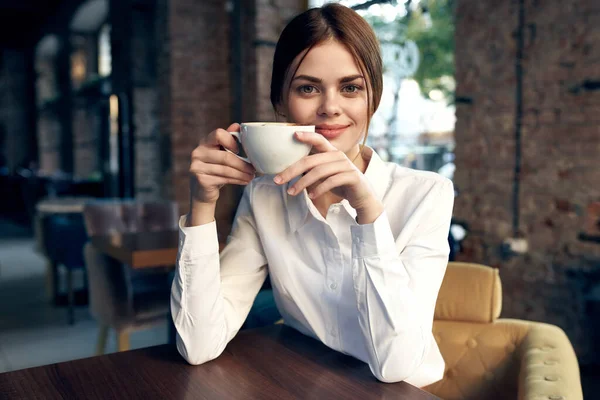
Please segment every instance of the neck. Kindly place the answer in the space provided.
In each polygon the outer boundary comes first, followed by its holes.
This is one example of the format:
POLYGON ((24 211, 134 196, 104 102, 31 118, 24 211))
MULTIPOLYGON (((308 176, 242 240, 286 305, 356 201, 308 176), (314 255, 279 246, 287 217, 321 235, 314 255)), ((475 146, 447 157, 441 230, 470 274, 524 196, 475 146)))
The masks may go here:
POLYGON ((362 173, 365 173, 368 163, 365 159, 363 148, 359 145, 357 145, 344 154, 346 155, 362 173))

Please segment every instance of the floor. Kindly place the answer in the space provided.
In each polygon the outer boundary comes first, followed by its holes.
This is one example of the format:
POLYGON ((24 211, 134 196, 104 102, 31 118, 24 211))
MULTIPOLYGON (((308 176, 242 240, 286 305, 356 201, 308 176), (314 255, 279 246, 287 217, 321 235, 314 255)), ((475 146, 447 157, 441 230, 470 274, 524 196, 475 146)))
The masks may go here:
MULTIPOLYGON (((12 238, 0 237, 0 373, 25 368, 93 356, 98 334, 98 326, 88 312, 87 306, 77 307, 75 325, 68 325, 66 309, 59 307, 55 307, 49 303, 46 292, 44 259, 34 251, 34 241, 26 235, 16 235, 12 238)), ((166 343, 168 329, 166 325, 143 331, 132 333, 130 343, 132 348, 141 348, 166 343)), ((113 332, 107 344, 107 352, 116 352, 116 339, 113 332)), ((84 277, 78 275, 79 285, 84 277)))

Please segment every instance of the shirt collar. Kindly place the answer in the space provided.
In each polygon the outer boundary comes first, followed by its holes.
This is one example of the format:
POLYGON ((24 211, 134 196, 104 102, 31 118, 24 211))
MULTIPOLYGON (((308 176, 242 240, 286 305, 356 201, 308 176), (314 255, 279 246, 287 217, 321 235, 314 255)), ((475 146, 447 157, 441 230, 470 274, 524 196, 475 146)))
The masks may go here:
MULTIPOLYGON (((284 195, 287 196, 287 209, 288 221, 290 233, 295 232, 305 224, 307 220, 310 208, 314 208, 313 212, 320 217, 321 216, 309 197, 306 190, 296 196, 287 195, 287 189, 297 182, 301 177, 297 177, 288 183, 284 188, 284 195)), ((366 179, 371 185, 378 199, 382 201, 384 196, 388 189, 391 177, 391 174, 385 163, 372 148, 365 146, 364 150, 368 164, 365 174, 366 179)), ((347 204, 343 204, 347 209, 352 208, 347 204)), ((347 203, 347 201, 342 202, 347 203)))

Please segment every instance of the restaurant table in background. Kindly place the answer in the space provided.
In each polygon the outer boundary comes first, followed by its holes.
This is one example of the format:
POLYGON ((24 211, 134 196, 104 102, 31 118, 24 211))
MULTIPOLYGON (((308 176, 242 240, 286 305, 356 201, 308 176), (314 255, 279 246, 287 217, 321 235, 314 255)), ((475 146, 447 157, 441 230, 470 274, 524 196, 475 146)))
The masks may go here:
MULTIPOLYGON (((156 268, 175 267, 178 248, 179 234, 177 230, 167 230, 169 231, 147 232, 115 233, 107 235, 95 235, 90 238, 91 243, 99 252, 109 256, 119 261, 128 267, 137 270, 156 268)), ((174 325, 170 317, 168 323, 168 343, 175 343, 176 333, 174 325)), ((169 287, 172 280, 173 273, 171 273, 171 278, 169 278, 169 287)), ((224 247, 225 243, 221 243, 220 250, 224 247)))
POLYGON ((166 345, 90 358, 0 374, 0 399, 61 398, 99 399, 114 398, 139 399, 279 399, 411 399, 430 400, 439 398, 405 382, 386 384, 376 380, 366 364, 353 358, 331 350, 319 342, 285 326, 275 325, 270 327, 240 332, 217 359, 199 366, 188 365, 179 355, 174 346, 166 345))
MULTIPOLYGON (((109 235, 100 235, 91 237, 91 242, 98 251, 118 260, 134 269, 150 268, 168 266, 174 266, 176 261, 179 237, 177 229, 168 231, 152 232, 116 233, 109 235)), ((220 249, 224 248, 224 244, 220 244, 220 249)))
POLYGON ((117 233, 106 235, 92 236, 90 240, 96 249, 101 252, 120 261, 134 269, 159 267, 166 266, 174 266, 176 259, 178 248, 178 231, 174 230, 169 231, 151 232, 117 233))

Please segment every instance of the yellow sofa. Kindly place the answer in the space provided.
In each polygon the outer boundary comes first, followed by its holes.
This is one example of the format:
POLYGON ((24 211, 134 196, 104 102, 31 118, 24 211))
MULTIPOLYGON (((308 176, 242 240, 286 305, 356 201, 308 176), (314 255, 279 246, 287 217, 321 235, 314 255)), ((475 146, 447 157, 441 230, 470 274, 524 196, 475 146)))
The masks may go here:
POLYGON ((483 265, 453 262, 449 264, 437 301, 433 331, 446 363, 445 375, 442 380, 423 388, 445 400, 464 399, 576 400, 583 399, 578 362, 572 346, 566 334, 557 326, 541 323, 511 319, 498 319, 501 311, 502 291, 498 270, 483 265))

